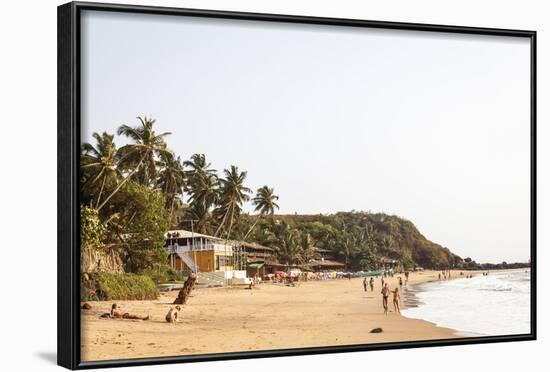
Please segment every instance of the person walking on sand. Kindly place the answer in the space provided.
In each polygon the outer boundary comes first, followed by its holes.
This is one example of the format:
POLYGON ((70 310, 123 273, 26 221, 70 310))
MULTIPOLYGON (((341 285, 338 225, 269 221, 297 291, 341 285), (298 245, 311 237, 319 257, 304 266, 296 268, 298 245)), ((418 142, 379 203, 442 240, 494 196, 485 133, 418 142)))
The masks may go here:
POLYGON ((384 286, 382 289, 381 293, 383 297, 383 302, 382 302, 384 310, 384 314, 387 315, 388 311, 388 298, 391 291, 390 290, 387 283, 386 282, 384 286))
POLYGON ((385 277, 381 277, 381 283, 383 289, 385 283, 384 278, 385 277))
POLYGON ((393 295, 393 299, 394 311, 399 314, 400 314, 400 297, 399 288, 396 287, 394 291, 392 291, 393 295))
POLYGON ((372 276, 369 281, 369 285, 370 285, 371 292, 373 292, 374 286, 374 279, 372 276))
POLYGON ((402 278, 400 275, 398 278, 399 286, 402 287, 403 283, 402 278))
POLYGON ((364 291, 367 292, 367 277, 364 277, 363 283, 364 291))

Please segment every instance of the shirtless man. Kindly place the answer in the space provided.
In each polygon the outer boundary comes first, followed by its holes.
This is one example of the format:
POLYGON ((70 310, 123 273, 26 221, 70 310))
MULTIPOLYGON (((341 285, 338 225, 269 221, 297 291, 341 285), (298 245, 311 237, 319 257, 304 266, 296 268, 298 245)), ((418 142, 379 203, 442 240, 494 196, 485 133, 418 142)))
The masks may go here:
POLYGON ((383 289, 382 287, 381 293, 383 296, 383 300, 384 314, 387 315, 388 311, 388 298, 391 291, 390 290, 387 283, 385 283, 383 289))
POLYGON ((392 291, 393 297, 393 303, 395 312, 400 314, 400 296, 399 289, 396 287, 394 291, 392 291))
POLYGON ((374 279, 372 276, 369 281, 369 285, 370 285, 371 292, 373 292, 374 286, 374 279))
POLYGON ((149 315, 145 316, 141 316, 133 314, 127 313, 122 313, 120 310, 120 305, 119 307, 116 303, 112 305, 110 316, 111 314, 111 318, 135 319, 140 320, 147 320, 149 319, 149 315))
POLYGON ((364 277, 363 282, 364 291, 366 292, 367 290, 367 277, 364 277))
POLYGON ((167 322, 175 324, 173 323, 175 323, 179 321, 179 312, 181 311, 181 307, 178 305, 174 308, 170 308, 165 318, 167 322))

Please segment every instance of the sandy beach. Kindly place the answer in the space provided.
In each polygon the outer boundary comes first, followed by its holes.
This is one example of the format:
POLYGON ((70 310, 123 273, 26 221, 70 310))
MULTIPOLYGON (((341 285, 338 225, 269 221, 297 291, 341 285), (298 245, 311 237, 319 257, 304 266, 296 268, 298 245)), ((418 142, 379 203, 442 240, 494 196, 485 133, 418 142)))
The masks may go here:
MULTIPOLYGON (((117 301, 124 312, 151 315, 151 320, 100 319, 99 315, 109 311, 112 302, 91 302, 92 310, 82 310, 81 359, 85 361, 216 353, 226 352, 376 343, 461 337, 452 330, 439 327, 426 321, 406 318, 394 312, 390 297, 390 314, 383 315, 380 278, 375 279, 374 291, 363 292, 362 278, 300 282, 296 287, 267 283, 250 290, 240 287, 228 289, 220 288, 201 288, 194 290, 188 303, 182 310, 180 323, 170 325, 163 320, 178 291, 163 293, 156 301, 117 301), (375 327, 383 327, 383 333, 369 333, 375 327)), ((437 271, 411 273, 408 286, 437 279, 437 271)), ((406 306, 412 295, 407 293, 407 287, 403 285, 402 308, 406 306)), ((398 275, 386 279, 392 289, 398 285, 398 275)), ((452 279, 460 278, 458 271, 452 271, 452 279)))

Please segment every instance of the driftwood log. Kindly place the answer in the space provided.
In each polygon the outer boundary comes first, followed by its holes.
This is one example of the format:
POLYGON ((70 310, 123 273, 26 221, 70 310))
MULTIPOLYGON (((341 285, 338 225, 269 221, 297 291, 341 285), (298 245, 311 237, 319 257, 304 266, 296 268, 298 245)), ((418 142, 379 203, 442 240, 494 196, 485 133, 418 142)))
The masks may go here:
POLYGON ((179 291, 178 296, 173 303, 174 304, 182 305, 186 303, 188 299, 190 294, 194 287, 197 279, 196 274, 192 273, 185 282, 183 288, 179 291))

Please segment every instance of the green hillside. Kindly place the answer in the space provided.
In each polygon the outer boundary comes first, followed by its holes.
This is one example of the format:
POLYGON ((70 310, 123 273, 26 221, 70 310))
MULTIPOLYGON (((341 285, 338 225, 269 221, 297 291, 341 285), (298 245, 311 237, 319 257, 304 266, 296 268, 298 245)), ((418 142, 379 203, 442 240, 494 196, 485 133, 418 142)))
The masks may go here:
MULTIPOLYGON (((370 269, 381 266, 384 259, 390 259, 399 261, 407 268, 421 267, 431 269, 440 269, 454 267, 461 267, 464 263, 462 258, 452 253, 449 249, 429 240, 421 234, 412 222, 397 216, 380 213, 358 212, 340 212, 332 215, 274 215, 272 220, 264 222, 263 231, 275 229, 277 224, 287 225, 291 229, 295 229, 310 239, 309 244, 318 248, 327 249, 333 252, 336 257, 345 262, 350 270, 370 269)), ((261 230, 256 237, 262 242, 261 230)), ((265 244, 271 243, 269 238, 262 240, 265 244)))

